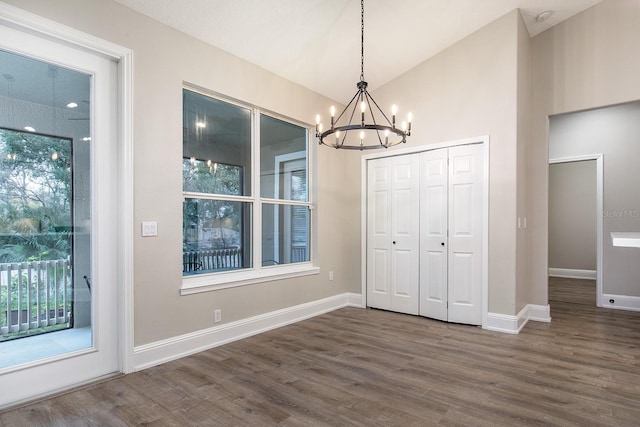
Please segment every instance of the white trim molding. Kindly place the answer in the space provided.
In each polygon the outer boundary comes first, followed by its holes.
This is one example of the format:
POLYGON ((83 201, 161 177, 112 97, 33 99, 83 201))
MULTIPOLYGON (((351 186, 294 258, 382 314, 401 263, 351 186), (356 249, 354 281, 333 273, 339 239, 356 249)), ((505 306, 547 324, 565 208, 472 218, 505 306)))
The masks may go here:
POLYGON ((141 370, 212 348, 304 320, 348 306, 363 307, 363 295, 352 293, 341 294, 240 320, 155 342, 134 347, 134 364, 136 372, 141 370))
POLYGON ((516 315, 509 315, 498 313, 488 313, 487 317, 487 321, 483 328, 489 330, 503 333, 514 334, 518 334, 529 321, 535 321, 548 323, 551 321, 549 305, 544 306, 540 305, 528 304, 516 315))
POLYGON ((602 307, 605 308, 634 311, 640 311, 640 297, 634 296, 621 295, 609 294, 604 294, 602 307))
POLYGON ((597 280, 597 271, 595 270, 568 269, 561 268, 549 268, 548 274, 550 277, 567 278, 576 279, 593 280, 597 280))

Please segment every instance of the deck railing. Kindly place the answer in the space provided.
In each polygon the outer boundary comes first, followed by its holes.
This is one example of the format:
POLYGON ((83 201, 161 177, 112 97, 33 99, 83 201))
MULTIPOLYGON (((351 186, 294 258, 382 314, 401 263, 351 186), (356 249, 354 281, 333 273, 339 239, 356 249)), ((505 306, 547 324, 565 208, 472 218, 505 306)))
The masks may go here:
POLYGON ((62 260, 39 261, 16 263, 0 263, 0 338, 20 332, 27 331, 70 322, 72 305, 72 281, 70 259, 62 260))
POLYGON ((242 256, 242 249, 238 248, 225 248, 223 249, 217 249, 203 250, 183 252, 183 272, 190 272, 206 270, 220 270, 237 269, 243 267, 242 256))

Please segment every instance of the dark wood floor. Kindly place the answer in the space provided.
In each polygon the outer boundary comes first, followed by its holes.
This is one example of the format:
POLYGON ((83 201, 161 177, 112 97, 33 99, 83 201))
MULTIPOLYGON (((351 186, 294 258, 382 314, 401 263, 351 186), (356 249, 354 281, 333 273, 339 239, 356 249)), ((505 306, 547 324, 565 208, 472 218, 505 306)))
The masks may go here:
POLYGON ((139 372, 1 414, 1 426, 123 426, 127 425, 190 426, 194 425, 249 426, 334 426, 525 425, 587 425, 640 426, 640 313, 596 309, 594 282, 553 279, 550 289, 552 324, 530 322, 519 335, 494 333, 473 327, 446 323, 382 311, 347 308, 139 372))

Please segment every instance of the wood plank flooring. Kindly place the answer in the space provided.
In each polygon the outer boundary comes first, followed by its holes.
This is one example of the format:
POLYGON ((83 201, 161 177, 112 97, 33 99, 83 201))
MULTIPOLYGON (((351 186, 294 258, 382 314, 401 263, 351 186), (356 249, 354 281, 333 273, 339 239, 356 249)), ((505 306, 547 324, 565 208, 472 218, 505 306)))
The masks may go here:
POLYGON ((420 426, 500 426, 537 425, 582 426, 591 425, 636 426, 640 424, 640 313, 595 308, 595 283, 586 281, 554 279, 550 285, 552 323, 529 322, 520 335, 499 334, 472 327, 382 311, 347 308, 139 372, 0 414, 0 426, 116 426, 144 425, 165 426, 420 426))

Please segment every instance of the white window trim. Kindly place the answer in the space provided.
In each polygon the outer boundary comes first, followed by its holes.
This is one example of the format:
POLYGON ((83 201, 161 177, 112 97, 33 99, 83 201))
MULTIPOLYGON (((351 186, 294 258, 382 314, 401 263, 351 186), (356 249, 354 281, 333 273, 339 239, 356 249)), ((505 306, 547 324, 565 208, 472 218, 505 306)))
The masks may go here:
POLYGON ((319 274, 320 268, 316 265, 317 249, 317 216, 314 212, 316 205, 315 197, 317 189, 315 182, 315 164, 316 144, 311 144, 312 126, 284 116, 263 110, 255 106, 194 86, 185 83, 182 88, 205 96, 209 96, 234 105, 250 109, 252 116, 252 129, 251 188, 251 196, 215 195, 203 193, 183 192, 183 198, 195 198, 217 200, 232 200, 252 203, 252 231, 253 235, 252 248, 253 266, 245 269, 183 276, 179 295, 187 295, 261 283, 266 282, 319 274), (266 115, 301 127, 307 130, 307 179, 308 202, 266 198, 260 197, 260 146, 259 123, 260 115, 266 115), (310 217, 310 235, 309 239, 310 261, 308 262, 262 267, 262 207, 264 203, 308 206, 312 213, 310 217), (257 243, 256 236, 260 236, 257 243))

